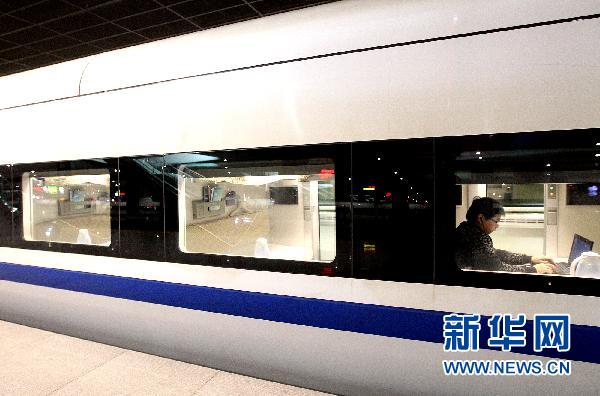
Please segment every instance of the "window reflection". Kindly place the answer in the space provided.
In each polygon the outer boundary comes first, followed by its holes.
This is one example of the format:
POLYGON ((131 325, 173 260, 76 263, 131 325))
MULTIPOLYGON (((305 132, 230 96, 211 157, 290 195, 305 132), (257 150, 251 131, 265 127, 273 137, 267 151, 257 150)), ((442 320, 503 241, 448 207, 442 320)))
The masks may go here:
POLYGON ((96 245, 109 246, 111 241, 110 216, 110 178, 108 170, 87 170, 74 174, 62 174, 54 172, 38 173, 34 171, 23 174, 22 180, 23 188, 23 219, 24 239, 30 241, 42 241, 89 245, 96 245))
POLYGON ((336 255, 335 174, 333 164, 325 163, 320 165, 264 167, 237 167, 233 162, 216 169, 211 169, 215 164, 205 163, 201 165, 180 166, 179 171, 180 250, 189 253, 205 253, 292 260, 332 262, 336 255))

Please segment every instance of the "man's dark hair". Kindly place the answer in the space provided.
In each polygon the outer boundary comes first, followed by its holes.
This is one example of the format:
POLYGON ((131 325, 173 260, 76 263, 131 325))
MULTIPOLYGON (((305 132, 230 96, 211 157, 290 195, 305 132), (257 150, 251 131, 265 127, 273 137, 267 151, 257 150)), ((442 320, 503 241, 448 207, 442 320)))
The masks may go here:
POLYGON ((505 212, 501 204, 496 200, 492 198, 486 197, 481 198, 476 196, 473 201, 467 212, 466 217, 469 222, 475 222, 479 214, 483 214, 483 215, 487 220, 497 215, 504 215, 505 212))

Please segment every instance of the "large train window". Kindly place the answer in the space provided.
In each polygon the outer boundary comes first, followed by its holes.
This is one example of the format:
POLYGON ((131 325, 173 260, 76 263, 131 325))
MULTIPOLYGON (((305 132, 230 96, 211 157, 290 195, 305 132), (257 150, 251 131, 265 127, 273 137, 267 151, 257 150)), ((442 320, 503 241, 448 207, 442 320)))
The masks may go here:
POLYGON ((89 245, 109 246, 111 242, 111 199, 116 198, 110 196, 110 177, 108 169, 89 169, 85 170, 56 172, 37 172, 33 170, 23 173, 21 178, 23 214, 23 238, 27 241, 37 241, 89 245))
POLYGON ((332 262, 336 254, 335 165, 329 159, 312 159, 307 163, 299 165, 286 165, 263 162, 239 163, 197 154, 196 161, 182 165, 178 168, 179 208, 179 249, 187 253, 206 253, 224 255, 305 261, 332 262))
POLYGON ((460 188, 461 199, 456 201, 454 243, 454 257, 456 265, 463 271, 488 271, 600 278, 600 149, 600 140, 594 130, 561 132, 529 133, 480 136, 450 139, 454 147, 453 162, 454 181, 460 188))

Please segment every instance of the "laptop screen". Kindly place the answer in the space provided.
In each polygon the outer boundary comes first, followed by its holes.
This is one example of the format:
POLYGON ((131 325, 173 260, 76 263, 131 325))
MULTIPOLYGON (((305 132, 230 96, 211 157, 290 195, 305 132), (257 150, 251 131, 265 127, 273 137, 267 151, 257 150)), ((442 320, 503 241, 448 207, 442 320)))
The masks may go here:
POLYGON ((570 264, 583 253, 587 252, 592 250, 593 244, 594 242, 583 237, 575 233, 573 240, 571 250, 569 257, 569 264, 570 264))

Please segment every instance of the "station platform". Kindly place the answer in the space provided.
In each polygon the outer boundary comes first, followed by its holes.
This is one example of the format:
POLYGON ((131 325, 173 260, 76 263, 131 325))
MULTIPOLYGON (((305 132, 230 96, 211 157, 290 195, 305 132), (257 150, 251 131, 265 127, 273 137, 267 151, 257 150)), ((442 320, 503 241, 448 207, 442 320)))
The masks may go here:
POLYGON ((271 395, 306 396, 326 395, 324 393, 226 372, 80 339, 7 322, 0 321, 0 395, 271 395))

